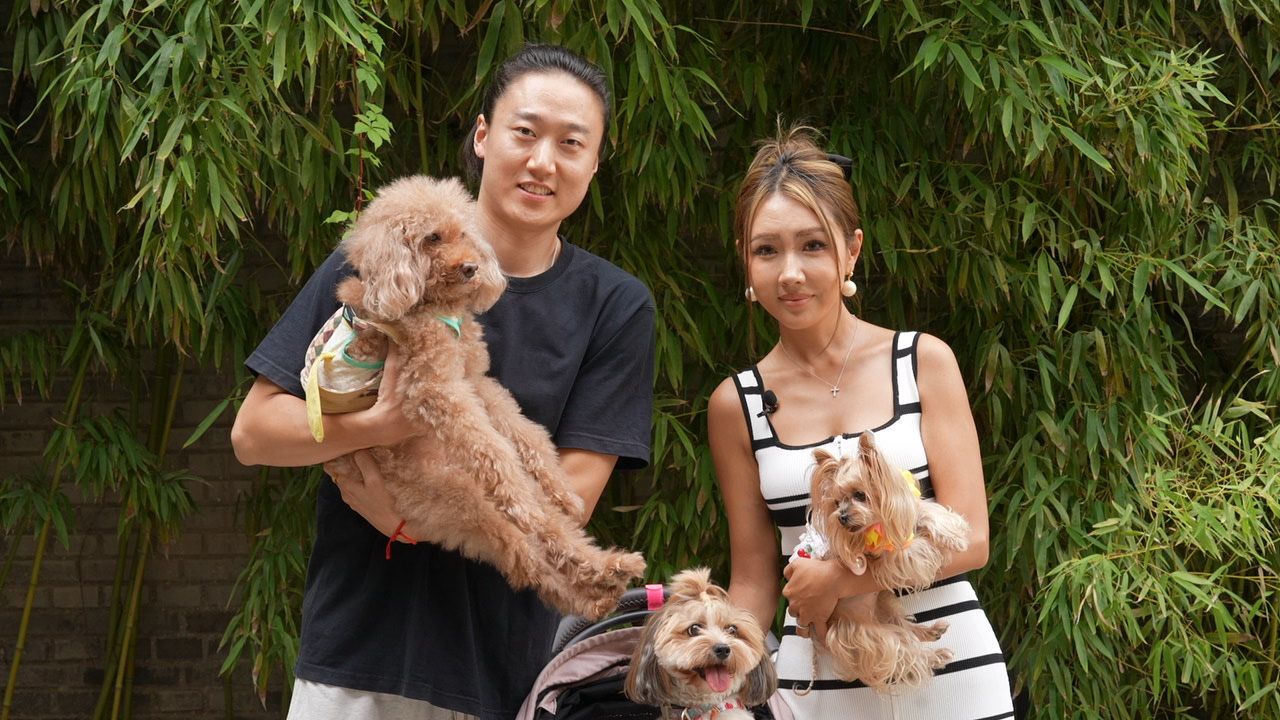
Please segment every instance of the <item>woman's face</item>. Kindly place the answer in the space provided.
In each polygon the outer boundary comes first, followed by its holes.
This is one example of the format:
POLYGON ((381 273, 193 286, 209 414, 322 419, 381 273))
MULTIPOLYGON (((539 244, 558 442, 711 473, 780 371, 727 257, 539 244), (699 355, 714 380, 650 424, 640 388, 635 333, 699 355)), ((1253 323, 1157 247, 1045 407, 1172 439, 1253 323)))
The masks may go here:
POLYGON ((475 154, 484 161, 478 201, 490 220, 520 233, 554 230, 581 204, 596 169, 603 136, 604 109, 598 96, 584 83, 561 71, 527 73, 510 84, 494 105, 491 118, 479 117, 474 140, 475 154))
MULTIPOLYGON (((755 214, 749 237, 749 281, 761 306, 784 327, 802 329, 834 315, 836 306, 841 303, 840 286, 843 279, 841 271, 848 272, 856 259, 856 252, 845 240, 838 227, 832 227, 839 236, 831 238, 818 216, 804 204, 781 193, 773 193, 761 203, 755 214)), ((861 230, 855 234, 859 245, 861 230)))

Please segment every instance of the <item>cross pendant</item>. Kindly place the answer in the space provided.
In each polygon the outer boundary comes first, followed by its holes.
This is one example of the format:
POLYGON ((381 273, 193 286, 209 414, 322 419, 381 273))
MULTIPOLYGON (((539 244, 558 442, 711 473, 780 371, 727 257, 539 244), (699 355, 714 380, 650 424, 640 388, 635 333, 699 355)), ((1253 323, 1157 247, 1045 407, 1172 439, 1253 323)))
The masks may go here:
POLYGON ((835 386, 834 386, 830 389, 833 399, 837 397, 838 393, 840 392, 840 388, 835 386))

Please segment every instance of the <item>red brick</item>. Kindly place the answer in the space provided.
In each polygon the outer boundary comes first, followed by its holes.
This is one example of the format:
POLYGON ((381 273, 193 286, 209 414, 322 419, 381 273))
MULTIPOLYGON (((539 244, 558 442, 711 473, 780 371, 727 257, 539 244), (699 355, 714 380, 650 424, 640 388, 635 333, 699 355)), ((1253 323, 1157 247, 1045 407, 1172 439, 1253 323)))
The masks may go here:
POLYGON ((54 647, 53 658, 58 661, 78 661, 90 659, 102 642, 96 640, 90 645, 91 641, 84 638, 56 638, 53 643, 54 647))
POLYGON ((200 691, 171 691, 157 692, 154 696, 154 707, 156 711, 168 713, 175 712, 203 710, 207 708, 207 702, 205 697, 200 691))
POLYGON ((204 586, 205 607, 227 607, 229 602, 234 600, 233 596, 235 589, 234 581, 230 581, 223 583, 214 583, 204 586))
POLYGON ((205 642, 200 638, 155 638, 155 660, 199 660, 205 656, 205 642))
POLYGON ((137 664, 135 667, 134 686, 146 685, 175 686, 179 684, 181 673, 179 668, 174 665, 157 663, 152 665, 137 664))
POLYGON ((84 586, 76 587, 58 587, 52 588, 52 606, 58 608, 72 608, 95 607, 100 605, 98 587, 94 586, 84 586))
POLYGON ((88 558, 80 562, 80 573, 82 581, 104 585, 109 589, 115 578, 117 564, 114 559, 88 558))
POLYGON ((243 566, 243 561, 232 558, 222 558, 198 559, 192 558, 181 561, 184 577, 193 580, 209 582, 220 581, 234 581, 239 574, 243 566))
POLYGON ((242 566, 247 559, 247 554, 251 543, 243 532, 209 532, 204 535, 206 554, 211 555, 228 555, 236 557, 242 566))
POLYGON ((197 634, 210 634, 220 636, 225 629, 233 614, 233 610, 198 610, 188 612, 183 615, 185 629, 189 632, 197 634))
POLYGON ((156 600, 161 604, 171 607, 183 608, 200 607, 202 600, 201 586, 186 584, 167 584, 156 589, 156 600))
POLYGON ((30 430, 16 429, 0 432, 0 452, 7 456, 15 456, 24 454, 33 455, 41 452, 47 440, 47 434, 42 430, 30 430))
POLYGON ((80 718, 89 717, 94 709, 98 700, 99 690, 63 688, 56 696, 55 703, 57 712, 80 718))
MULTIPOLYGON (((53 706, 54 693, 46 691, 34 691, 22 689, 21 686, 15 691, 12 703, 12 711, 15 718, 47 718, 53 706)), ((21 669, 18 677, 21 679, 21 669)))

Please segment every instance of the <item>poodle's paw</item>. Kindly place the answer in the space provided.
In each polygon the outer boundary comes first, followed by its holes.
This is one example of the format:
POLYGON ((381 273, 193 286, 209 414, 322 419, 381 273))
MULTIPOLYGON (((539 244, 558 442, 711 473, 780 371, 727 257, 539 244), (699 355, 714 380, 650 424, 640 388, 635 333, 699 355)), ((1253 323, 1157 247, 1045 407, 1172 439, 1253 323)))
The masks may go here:
POLYGON ((576 521, 583 517, 585 507, 582 499, 575 493, 571 491, 566 491, 548 490, 548 496, 553 506, 557 508, 567 516, 576 521))
POLYGON ((545 598, 549 603, 566 614, 575 614, 592 621, 599 620, 616 610, 624 589, 580 585, 569 589, 564 593, 557 592, 558 598, 545 598))
POLYGON ((601 597, 592 602, 583 614, 587 618, 593 621, 600 620, 616 610, 621 596, 621 592, 616 595, 610 595, 601 597))
POLYGON ((610 575, 624 582, 624 587, 629 586, 631 581, 642 577, 647 567, 647 563, 641 553, 635 552, 624 553, 616 551, 608 566, 608 571, 610 575))

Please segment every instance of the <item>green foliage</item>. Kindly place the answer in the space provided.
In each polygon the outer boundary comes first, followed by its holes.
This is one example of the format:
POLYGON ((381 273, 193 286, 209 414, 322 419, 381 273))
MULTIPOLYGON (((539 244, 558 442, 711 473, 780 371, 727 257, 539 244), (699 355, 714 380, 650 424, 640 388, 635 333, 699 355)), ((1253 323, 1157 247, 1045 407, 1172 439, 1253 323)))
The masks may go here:
MULTIPOLYGON (((297 657, 303 586, 299 581, 305 574, 308 543, 304 541, 314 533, 314 493, 323 475, 317 466, 307 473, 304 481, 271 482, 270 471, 262 470, 259 486, 245 504, 246 524, 252 543, 249 560, 237 580, 236 588, 241 598, 240 608, 228 625, 220 644, 228 653, 220 672, 229 674, 242 659, 251 659, 251 676, 263 703, 274 672, 283 670, 291 677, 293 664, 297 657)), ((286 692, 291 683, 285 681, 286 692)))
MULTIPOLYGON (((9 241, 32 262, 67 280, 67 299, 79 319, 71 335, 42 331, 0 339, 2 399, 19 401, 24 376, 42 397, 51 391, 50 358, 92 355, 95 369, 128 379, 143 375, 142 358, 159 350, 237 367, 289 294, 262 296, 249 273, 287 237, 279 262, 299 280, 324 256, 371 188, 405 172, 456 173, 456 148, 478 107, 478 91, 499 60, 529 38, 562 43, 600 63, 611 76, 615 117, 605 161, 585 207, 563 228, 568 238, 614 260, 649 284, 659 308, 653 469, 612 483, 594 527, 605 539, 644 550, 656 578, 693 563, 708 563, 723 577, 728 562, 715 480, 703 438, 706 396, 727 373, 749 364, 770 338, 769 322, 746 308, 728 224, 733 193, 757 141, 785 121, 805 119, 825 130, 830 149, 854 158, 853 183, 868 241, 859 269, 863 316, 885 325, 926 330, 950 342, 966 373, 985 452, 994 544, 980 590, 1010 657, 1015 678, 1041 717, 1277 717, 1275 485, 1280 346, 1277 183, 1280 179, 1280 3, 1274 1, 1133 3, 1116 0, 685 3, 657 0, 242 1, 19 3, 12 12, 13 97, 0 126, 0 187, 9 241)), ((291 663, 296 598, 268 598, 270 588, 301 587, 301 552, 310 531, 297 474, 279 473, 246 500, 256 545, 250 568, 271 568, 261 585, 245 572, 242 609, 226 636, 230 662, 252 656, 258 682, 291 663)))

